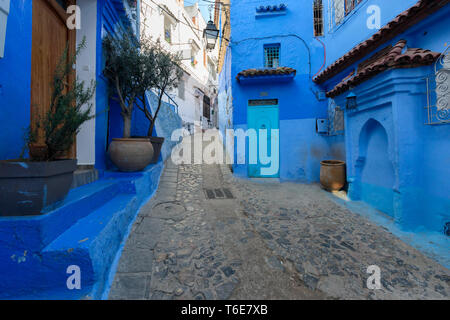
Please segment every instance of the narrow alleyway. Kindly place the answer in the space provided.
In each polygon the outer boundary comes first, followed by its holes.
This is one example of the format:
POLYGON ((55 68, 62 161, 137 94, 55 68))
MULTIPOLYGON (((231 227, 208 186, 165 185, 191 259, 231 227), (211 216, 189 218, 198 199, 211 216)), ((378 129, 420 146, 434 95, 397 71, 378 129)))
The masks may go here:
POLYGON ((227 165, 175 165, 168 160, 158 192, 141 211, 134 225, 121 257, 108 299, 402 299, 448 299, 450 292, 450 271, 403 242, 382 228, 330 200, 320 186, 271 182, 262 183, 233 177, 227 165), (368 290, 366 282, 368 277, 367 268, 370 264, 380 267, 382 290, 368 290))

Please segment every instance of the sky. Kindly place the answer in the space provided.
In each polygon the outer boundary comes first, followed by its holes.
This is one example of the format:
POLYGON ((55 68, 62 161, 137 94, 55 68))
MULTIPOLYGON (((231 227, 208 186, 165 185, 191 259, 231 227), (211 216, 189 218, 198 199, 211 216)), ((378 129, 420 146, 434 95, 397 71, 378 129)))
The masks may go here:
POLYGON ((209 12, 208 5, 210 5, 212 1, 213 0, 208 1, 198 0, 185 0, 185 5, 191 5, 197 2, 199 3, 199 7, 201 11, 206 22, 210 21, 209 20, 209 12))

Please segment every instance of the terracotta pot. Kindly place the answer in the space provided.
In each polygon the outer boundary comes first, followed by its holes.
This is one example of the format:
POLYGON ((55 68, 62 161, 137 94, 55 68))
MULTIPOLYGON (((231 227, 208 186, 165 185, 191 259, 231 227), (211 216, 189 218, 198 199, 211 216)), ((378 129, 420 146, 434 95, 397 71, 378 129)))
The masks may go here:
POLYGON ((341 190, 344 186, 346 182, 346 164, 344 161, 336 160, 326 160, 322 161, 321 160, 320 181, 323 188, 329 191, 337 191, 341 190))
POLYGON ((155 164, 158 162, 163 143, 164 143, 165 139, 164 137, 143 136, 132 136, 132 138, 140 138, 149 139, 153 147, 154 153, 153 157, 150 163, 151 164, 155 164))
POLYGON ((65 160, 34 162, 25 162, 21 160, 9 160, 7 161, 0 161, 0 216, 16 216, 39 215, 43 213, 43 209, 48 208, 52 205, 64 199, 69 191, 73 180, 73 173, 77 167, 77 160, 65 160))
POLYGON ((150 140, 152 144, 154 150, 154 154, 153 158, 151 162, 153 164, 158 162, 161 150, 163 144, 165 139, 162 137, 149 137, 150 140))
POLYGON ((153 158, 154 152, 151 142, 148 138, 123 138, 119 139, 115 138, 110 144, 108 153, 113 163, 117 166, 120 171, 127 172, 132 172, 141 171, 148 166, 153 158))

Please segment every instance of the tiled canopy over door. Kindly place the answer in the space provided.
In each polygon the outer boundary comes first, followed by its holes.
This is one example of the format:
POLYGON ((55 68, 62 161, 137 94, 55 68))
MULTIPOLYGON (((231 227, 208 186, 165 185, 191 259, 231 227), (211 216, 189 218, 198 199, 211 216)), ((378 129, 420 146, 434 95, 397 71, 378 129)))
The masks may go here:
MULTIPOLYGON (((58 0, 33 0, 33 19, 32 42, 31 93, 31 115, 32 125, 34 120, 44 116, 49 109, 51 101, 52 87, 51 85, 53 77, 54 71, 67 45, 69 46, 69 52, 73 53, 75 49, 75 31, 68 30, 66 23, 68 16, 65 9, 66 6, 75 2, 74 0, 70 1, 58 0)), ((43 131, 39 132, 38 143, 43 143, 43 131)), ((72 158, 75 154, 75 150, 71 150, 70 155, 72 158)), ((69 82, 74 79, 68 79, 69 82)))

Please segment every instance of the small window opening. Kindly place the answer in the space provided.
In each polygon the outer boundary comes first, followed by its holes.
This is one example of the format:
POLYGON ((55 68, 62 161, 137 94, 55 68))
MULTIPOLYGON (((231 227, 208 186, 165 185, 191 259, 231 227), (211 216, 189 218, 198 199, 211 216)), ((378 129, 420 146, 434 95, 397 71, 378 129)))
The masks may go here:
POLYGON ((170 44, 172 42, 171 33, 171 24, 168 18, 166 17, 164 17, 164 37, 166 41, 170 44))
POLYGON ((313 8, 314 14, 314 35, 315 37, 322 36, 324 35, 324 31, 323 10, 323 5, 322 0, 314 0, 314 4, 313 8))
POLYGON ((264 47, 265 65, 266 68, 278 68, 280 65, 280 47, 279 43, 274 45, 267 45, 264 47))

